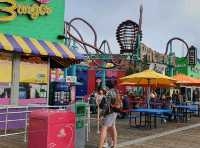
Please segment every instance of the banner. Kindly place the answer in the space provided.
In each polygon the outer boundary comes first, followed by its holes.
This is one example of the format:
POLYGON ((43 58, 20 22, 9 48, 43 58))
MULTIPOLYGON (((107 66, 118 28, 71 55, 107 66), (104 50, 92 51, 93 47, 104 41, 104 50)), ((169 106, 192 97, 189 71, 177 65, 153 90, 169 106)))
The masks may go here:
POLYGON ((12 72, 11 73, 12 69, 12 64, 11 60, 0 60, 0 83, 10 83, 11 82, 12 72))
MULTIPOLYGON (((21 60, 20 67, 20 82, 27 83, 47 83, 48 81, 48 65, 46 64, 39 64, 27 62, 22 62, 21 60)), ((0 56, 0 83, 10 83, 12 79, 12 61, 8 58, 5 57, 3 60, 0 56)))
POLYGON ((66 76, 66 82, 69 83, 76 83, 77 81, 77 77, 75 76, 66 76))
POLYGON ((46 64, 38 64, 26 62, 21 62, 20 65, 20 82, 29 83, 47 83, 48 81, 48 65, 46 64))
POLYGON ((153 70, 164 75, 165 75, 166 65, 162 64, 155 63, 151 63, 149 67, 149 69, 153 70))

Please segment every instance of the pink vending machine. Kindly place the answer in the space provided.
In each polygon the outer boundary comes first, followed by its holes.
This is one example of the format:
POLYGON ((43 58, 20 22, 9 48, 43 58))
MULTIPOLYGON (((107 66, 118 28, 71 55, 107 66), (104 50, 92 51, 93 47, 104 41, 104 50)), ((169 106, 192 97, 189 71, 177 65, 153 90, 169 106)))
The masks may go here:
POLYGON ((75 113, 74 113, 70 111, 50 110, 44 109, 46 110, 39 110, 33 111, 30 115, 30 119, 29 124, 30 122, 29 131, 29 137, 28 148, 74 148, 75 146, 74 141, 75 143, 75 122, 76 124, 75 117, 75 113))

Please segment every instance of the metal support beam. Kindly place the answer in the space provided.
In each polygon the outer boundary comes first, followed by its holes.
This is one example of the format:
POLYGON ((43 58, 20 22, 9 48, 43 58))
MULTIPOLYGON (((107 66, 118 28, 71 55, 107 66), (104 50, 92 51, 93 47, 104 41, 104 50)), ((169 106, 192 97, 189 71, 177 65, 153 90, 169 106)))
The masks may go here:
POLYGON ((173 61, 173 51, 172 53, 173 50, 172 43, 170 43, 170 51, 169 56, 170 60, 169 65, 169 76, 173 76, 174 75, 173 70, 174 72, 173 61))
MULTIPOLYGON (((102 88, 106 88, 106 69, 104 68, 103 67, 102 72, 102 88)), ((104 67, 106 66, 106 63, 104 63, 103 66, 104 67)))
POLYGON ((11 104, 14 105, 18 105, 19 93, 19 88, 20 72, 20 55, 16 53, 14 53, 12 57, 12 75, 11 90, 11 104))

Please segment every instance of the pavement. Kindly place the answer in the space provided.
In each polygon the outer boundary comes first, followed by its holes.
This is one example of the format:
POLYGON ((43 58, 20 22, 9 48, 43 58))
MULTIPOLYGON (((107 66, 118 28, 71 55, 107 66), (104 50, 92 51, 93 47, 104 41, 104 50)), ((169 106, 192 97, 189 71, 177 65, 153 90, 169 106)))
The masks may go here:
MULTIPOLYGON (((148 128, 130 128, 128 124, 128 119, 118 119, 117 121, 118 137, 118 147, 121 148, 182 148, 182 142, 185 147, 185 141, 183 140, 187 139, 187 135, 189 134, 190 139, 187 140, 187 142, 190 147, 186 147, 189 148, 196 148, 196 143, 198 143, 198 138, 200 138, 200 132, 196 132, 196 131, 200 131, 200 117, 193 117, 192 120, 191 120, 186 123, 178 122, 172 121, 174 122, 168 122, 165 124, 159 125, 158 128, 146 129, 148 128), (173 137, 175 138, 170 138, 173 137)), ((96 131, 96 123, 94 120, 91 124, 91 132, 89 136, 89 140, 87 144, 86 148, 97 148, 97 147, 99 136, 96 131)))
POLYGON ((193 141, 199 140, 194 138, 200 137, 199 132, 197 135, 195 134, 200 128, 200 123, 197 124, 194 124, 189 126, 185 126, 177 129, 175 129, 168 131, 152 135, 144 137, 129 141, 118 144, 118 147, 120 148, 132 146, 132 147, 143 146, 141 145, 148 147, 151 145, 155 146, 153 147, 157 147, 156 145, 160 145, 159 147, 162 148, 164 144, 166 148, 168 148, 169 145, 167 143, 169 142, 173 148, 174 145, 175 146, 177 141, 181 141, 181 143, 177 145, 181 146, 179 147, 183 147, 183 145, 185 145, 182 141, 185 135, 186 137, 187 135, 187 144, 190 144, 191 147, 191 141, 189 140, 193 140, 192 144, 196 144, 197 143, 193 141), (190 137, 192 138, 188 140, 188 137, 190 137), (177 137, 180 137, 180 139, 177 139, 177 137), (162 139, 164 139, 163 143, 162 140, 162 139), (149 144, 150 143, 152 144, 149 144), (166 144, 168 145, 165 145, 166 144))
MULTIPOLYGON (((117 121, 118 137, 118 148, 199 148, 200 143, 199 138, 200 140, 200 117, 193 117, 192 120, 188 121, 187 123, 175 122, 168 122, 165 124, 161 124, 163 125, 158 124, 158 128, 146 129, 148 128, 130 128, 128 124, 128 119, 118 119, 117 121)), ((5 137, 0 137, 0 148, 27 148, 27 143, 24 142, 24 136, 23 134, 21 135, 17 135, 5 137)), ((85 148, 97 148, 98 141, 99 137, 99 133, 98 135, 97 132, 96 120, 92 120, 91 123, 91 131, 89 134, 89 140, 86 145, 85 148)))
POLYGON ((200 127, 196 128, 194 128, 187 130, 186 130, 165 136, 157 138, 150 140, 145 141, 141 143, 129 145, 130 146, 124 146, 124 148, 199 148, 200 144, 199 137, 200 139, 200 127))

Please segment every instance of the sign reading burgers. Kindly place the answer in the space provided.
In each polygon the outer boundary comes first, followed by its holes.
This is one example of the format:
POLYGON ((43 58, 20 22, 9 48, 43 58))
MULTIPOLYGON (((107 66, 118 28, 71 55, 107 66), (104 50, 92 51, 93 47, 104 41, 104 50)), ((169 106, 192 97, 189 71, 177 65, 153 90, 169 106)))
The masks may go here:
POLYGON ((32 4, 32 5, 16 3, 18 2, 15 0, 0 0, 0 6, 2 3, 3 7, 0 7, 0 22, 8 22, 13 20, 19 15, 28 15, 31 19, 35 20, 36 19, 40 16, 43 16, 48 15, 52 13, 52 9, 46 4, 49 3, 49 0, 37 0, 37 2, 32 4))

